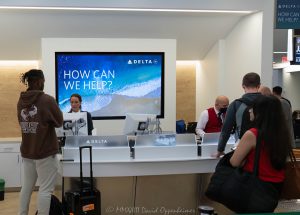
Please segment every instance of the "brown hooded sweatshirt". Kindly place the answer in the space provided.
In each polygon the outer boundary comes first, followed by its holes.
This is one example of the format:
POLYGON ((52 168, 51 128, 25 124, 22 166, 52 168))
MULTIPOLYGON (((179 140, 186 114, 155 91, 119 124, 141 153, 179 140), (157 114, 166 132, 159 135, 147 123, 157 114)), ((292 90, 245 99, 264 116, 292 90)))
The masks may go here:
POLYGON ((42 91, 36 90, 29 90, 31 91, 21 92, 19 100, 17 106, 18 116, 18 120, 21 128, 22 136, 22 141, 20 149, 22 157, 30 159, 42 159, 57 153, 59 148, 57 138, 55 131, 55 127, 59 127, 62 126, 63 120, 63 116, 54 98, 46 94, 42 91))

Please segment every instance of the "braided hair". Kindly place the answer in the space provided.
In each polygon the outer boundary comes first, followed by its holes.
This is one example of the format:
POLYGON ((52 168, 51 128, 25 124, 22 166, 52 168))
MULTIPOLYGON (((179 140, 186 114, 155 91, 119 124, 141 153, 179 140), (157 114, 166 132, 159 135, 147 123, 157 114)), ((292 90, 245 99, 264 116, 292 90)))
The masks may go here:
POLYGON ((32 69, 27 72, 21 75, 20 79, 21 83, 25 84, 28 88, 29 89, 31 89, 35 83, 39 80, 44 79, 44 75, 42 70, 36 69, 32 69))

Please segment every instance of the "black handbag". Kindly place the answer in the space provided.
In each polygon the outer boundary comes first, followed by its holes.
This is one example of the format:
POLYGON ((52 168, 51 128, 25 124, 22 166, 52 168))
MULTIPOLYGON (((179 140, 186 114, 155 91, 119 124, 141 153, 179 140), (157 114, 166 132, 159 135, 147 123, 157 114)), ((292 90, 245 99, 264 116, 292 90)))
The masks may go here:
POLYGON ((277 205, 278 204, 279 194, 278 190, 270 183, 262 181, 258 177, 258 169, 261 144, 261 138, 259 133, 257 140, 253 173, 243 171, 242 168, 235 168, 231 166, 230 159, 234 152, 227 153, 221 158, 216 167, 215 172, 212 176, 205 194, 208 198, 224 205, 231 210, 237 213, 248 213, 269 212, 273 212, 277 205))

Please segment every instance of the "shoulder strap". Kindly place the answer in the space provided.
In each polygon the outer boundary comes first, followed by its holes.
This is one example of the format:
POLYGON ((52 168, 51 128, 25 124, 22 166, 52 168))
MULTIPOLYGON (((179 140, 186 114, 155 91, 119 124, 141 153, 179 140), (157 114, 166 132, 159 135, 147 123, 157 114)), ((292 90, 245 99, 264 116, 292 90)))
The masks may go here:
POLYGON ((289 153, 290 160, 294 167, 295 166, 296 166, 297 161, 295 156, 293 152, 293 149, 291 149, 289 153))
POLYGON ((243 103, 241 99, 242 98, 238 99, 235 99, 234 102, 233 107, 234 105, 234 111, 236 114, 238 110, 243 103))
POLYGON ((256 176, 260 175, 259 174, 259 162, 260 158, 261 146, 261 133, 258 129, 258 132, 256 140, 255 156, 255 157, 253 169, 253 174, 256 176))
POLYGON ((280 98, 284 99, 287 103, 288 102, 290 106, 291 108, 291 102, 287 99, 283 97, 280 98))
POLYGON ((245 104, 242 98, 238 99, 236 99, 234 104, 235 116, 235 122, 236 128, 235 126, 236 133, 239 138, 240 134, 240 133, 242 121, 244 111, 247 107, 247 106, 246 102, 245 104))

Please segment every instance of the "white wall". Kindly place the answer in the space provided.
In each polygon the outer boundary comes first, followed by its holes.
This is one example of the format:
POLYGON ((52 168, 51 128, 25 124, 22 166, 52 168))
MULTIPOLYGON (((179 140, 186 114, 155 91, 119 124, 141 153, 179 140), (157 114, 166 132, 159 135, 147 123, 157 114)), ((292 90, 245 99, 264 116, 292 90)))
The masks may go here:
MULTIPOLYGON (((197 96, 196 101, 197 107, 196 116, 198 117, 201 111, 213 105, 217 95, 226 95, 232 101, 244 94, 242 87, 242 79, 245 74, 251 72, 255 72, 261 75, 262 61, 262 28, 263 16, 261 11, 247 16, 240 20, 240 21, 224 40, 219 40, 219 42, 214 45, 203 61, 201 61, 201 70, 197 76, 197 96)), ((272 73, 270 76, 270 80, 272 80, 272 73)))
POLYGON ((237 25, 225 39, 224 56, 224 65, 221 65, 222 69, 224 67, 223 73, 226 75, 226 79, 224 79, 225 84, 222 87, 221 92, 222 92, 229 97, 231 101, 236 98, 240 97, 244 93, 242 87, 242 79, 245 74, 251 72, 255 72, 261 75, 262 53, 262 20, 263 16, 261 12, 247 16, 240 21, 237 25))
MULTIPOLYGON (((171 131, 175 131, 176 111, 176 40, 168 39, 117 39, 95 38, 42 38, 42 68, 45 74, 46 83, 45 84, 45 92, 55 97, 55 51, 83 51, 95 52, 99 51, 108 52, 120 51, 127 52, 131 51, 134 52, 144 51, 153 52, 165 52, 165 118, 161 120, 161 123, 163 130, 171 131)), ((121 134, 125 120, 98 120, 94 122, 94 127, 97 128, 97 134, 100 135, 121 134)))
POLYGON ((295 110, 300 110, 300 101, 299 97, 300 87, 300 72, 286 72, 284 69, 282 73, 283 77, 283 86, 282 84, 283 89, 283 93, 282 95, 290 100, 292 104, 292 109, 295 110))
POLYGON ((261 46, 261 51, 260 55, 261 59, 261 77, 262 83, 266 86, 272 86, 273 61, 273 38, 274 26, 275 2, 277 1, 271 0, 260 1, 264 4, 264 7, 263 12, 260 13, 261 15, 262 34, 260 48, 261 46))
POLYGON ((270 90, 271 89, 275 86, 283 86, 283 80, 282 69, 274 69, 273 71, 272 86, 270 86, 270 90))
POLYGON ((218 81, 217 81, 219 77, 218 73, 219 69, 219 62, 220 58, 219 53, 220 46, 217 42, 207 55, 203 61, 201 61, 200 68, 198 72, 197 70, 196 77, 196 119, 195 119, 197 122, 201 112, 209 107, 213 106, 214 104, 215 98, 218 93, 218 81))

